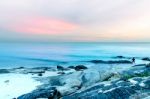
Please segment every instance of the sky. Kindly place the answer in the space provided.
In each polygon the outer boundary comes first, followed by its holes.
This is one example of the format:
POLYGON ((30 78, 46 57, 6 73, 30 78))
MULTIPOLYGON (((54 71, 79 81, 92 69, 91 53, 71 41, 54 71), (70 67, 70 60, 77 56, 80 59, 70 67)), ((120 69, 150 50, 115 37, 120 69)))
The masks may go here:
POLYGON ((5 41, 16 41, 18 42, 23 41, 27 41, 44 42, 42 41, 51 42, 108 42, 150 42, 150 0, 0 0, 0 42, 5 41))

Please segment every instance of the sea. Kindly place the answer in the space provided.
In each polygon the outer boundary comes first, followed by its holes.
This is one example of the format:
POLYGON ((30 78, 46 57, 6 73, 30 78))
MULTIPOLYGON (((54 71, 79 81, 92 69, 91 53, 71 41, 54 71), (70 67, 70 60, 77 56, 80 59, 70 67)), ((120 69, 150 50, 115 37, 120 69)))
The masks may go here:
MULTIPOLYGON (((25 67, 56 67, 57 65, 68 66, 84 65, 94 67, 101 67, 99 68, 107 67, 107 65, 101 64, 95 64, 88 61, 95 60, 117 60, 117 59, 113 57, 119 56, 132 57, 150 57, 150 43, 107 43, 95 42, 97 43, 89 42, 75 42, 67 43, 69 42, 65 42, 61 43, 0 43, 0 68, 6 68, 25 67)), ((140 62, 139 59, 138 62, 140 62)))

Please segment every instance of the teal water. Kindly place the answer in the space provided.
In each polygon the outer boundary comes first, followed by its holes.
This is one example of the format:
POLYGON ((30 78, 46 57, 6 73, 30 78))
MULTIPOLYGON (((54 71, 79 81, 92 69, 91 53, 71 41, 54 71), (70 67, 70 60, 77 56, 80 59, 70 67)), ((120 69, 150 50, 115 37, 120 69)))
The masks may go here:
POLYGON ((14 67, 18 67, 22 66, 27 67, 48 66, 52 66, 61 65, 66 66, 82 64, 87 65, 96 65, 85 61, 101 59, 102 60, 113 60, 115 59, 111 57, 119 56, 120 55, 130 57, 149 57, 150 55, 150 44, 148 43, 0 43, 0 66, 1 68, 14 67))

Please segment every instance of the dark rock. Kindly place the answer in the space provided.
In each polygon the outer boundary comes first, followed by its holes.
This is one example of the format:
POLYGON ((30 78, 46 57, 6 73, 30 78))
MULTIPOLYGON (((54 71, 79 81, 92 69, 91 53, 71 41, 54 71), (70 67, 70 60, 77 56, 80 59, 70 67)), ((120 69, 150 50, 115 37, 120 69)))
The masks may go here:
POLYGON ((146 58, 142 58, 142 60, 146 61, 150 61, 150 58, 148 57, 144 57, 146 58))
POLYGON ((42 76, 42 73, 39 73, 38 76, 42 76))
POLYGON ((74 69, 76 68, 74 66, 70 66, 67 68, 74 69))
POLYGON ((86 69, 89 69, 85 66, 83 65, 79 65, 75 67, 75 70, 78 71, 86 69))
POLYGON ((59 65, 57 65, 57 70, 63 71, 64 69, 65 71, 65 68, 59 65))
POLYGON ((17 99, 31 99, 44 98, 53 99, 57 99, 61 96, 59 92, 57 91, 55 87, 51 87, 47 89, 39 89, 27 94, 25 94, 23 95, 18 97, 17 99))
POLYGON ((9 70, 5 69, 0 69, 0 74, 9 73, 10 73, 9 70))

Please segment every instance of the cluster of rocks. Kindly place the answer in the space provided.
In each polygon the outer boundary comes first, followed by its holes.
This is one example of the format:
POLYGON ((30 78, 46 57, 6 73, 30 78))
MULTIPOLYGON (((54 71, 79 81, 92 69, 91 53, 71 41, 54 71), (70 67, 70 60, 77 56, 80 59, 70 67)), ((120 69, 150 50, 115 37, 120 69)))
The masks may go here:
POLYGON ((66 73, 62 71, 67 71, 71 69, 73 69, 77 71, 79 71, 87 69, 87 67, 83 65, 71 66, 67 67, 59 66, 58 64, 57 68, 51 67, 39 67, 29 68, 21 67, 9 69, 0 69, 0 74, 10 73, 14 73, 27 74, 33 74, 31 75, 38 74, 36 75, 41 76, 47 71, 52 71, 55 72, 53 71, 58 72, 58 74, 64 74, 66 73))
POLYGON ((77 71, 84 70, 85 69, 89 69, 87 67, 83 65, 71 66, 70 66, 66 68, 62 66, 59 66, 58 64, 57 69, 57 70, 64 71, 64 70, 75 69, 77 71))
POLYGON ((110 82, 111 83, 107 84, 100 83, 96 85, 81 91, 79 91, 73 94, 66 96, 65 96, 61 99, 141 99, 149 96, 150 94, 150 77, 146 78, 139 77, 135 77, 135 78, 128 79, 127 81, 122 80, 118 80, 110 82), (142 95, 145 94, 145 96, 142 95))
POLYGON ((34 99, 38 98, 55 99, 60 99, 58 98, 67 99, 139 99, 146 99, 149 95, 150 97, 150 68, 146 66, 136 66, 138 67, 133 67, 130 69, 122 72, 116 73, 110 71, 106 72, 107 71, 102 71, 87 69, 83 71, 78 71, 61 75, 60 75, 53 77, 47 77, 39 80, 44 81, 44 84, 40 86, 35 90, 30 93, 25 94, 17 98, 20 99, 34 99))

